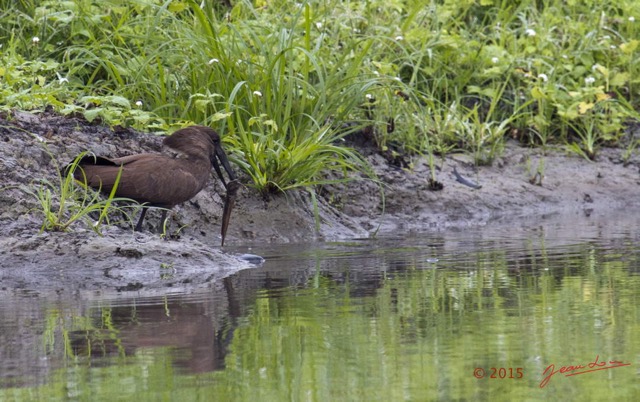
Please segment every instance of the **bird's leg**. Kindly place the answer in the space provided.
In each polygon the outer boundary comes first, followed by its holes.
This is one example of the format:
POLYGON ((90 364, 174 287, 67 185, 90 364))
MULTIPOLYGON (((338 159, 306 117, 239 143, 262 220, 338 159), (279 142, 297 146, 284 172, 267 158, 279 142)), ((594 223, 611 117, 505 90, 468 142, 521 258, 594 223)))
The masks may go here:
POLYGON ((134 230, 137 232, 141 232, 142 230, 142 226, 145 215, 147 211, 147 208, 143 206, 141 214, 137 223, 134 230))

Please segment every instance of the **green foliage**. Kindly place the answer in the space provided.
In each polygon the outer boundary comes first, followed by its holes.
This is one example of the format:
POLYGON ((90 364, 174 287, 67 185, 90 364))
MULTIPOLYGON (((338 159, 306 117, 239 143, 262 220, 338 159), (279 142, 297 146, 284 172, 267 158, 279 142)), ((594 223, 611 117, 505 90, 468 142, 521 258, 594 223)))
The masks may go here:
POLYGON ((209 125, 219 120, 231 135, 226 140, 237 153, 236 162, 253 180, 255 187, 266 193, 326 183, 321 174, 331 169, 346 171, 364 165, 362 159, 353 151, 339 144, 344 133, 339 124, 350 118, 352 112, 365 97, 365 91, 384 80, 359 75, 360 66, 372 44, 369 40, 355 41, 339 55, 328 58, 320 38, 315 44, 310 41, 313 22, 310 6, 301 7, 284 29, 274 29, 244 27, 240 24, 228 31, 218 28, 216 21, 197 6, 193 6, 193 11, 204 29, 197 36, 206 40, 211 53, 201 57, 213 72, 209 71, 202 75, 200 65, 190 66, 192 77, 198 77, 192 84, 203 89, 191 97, 185 110, 190 120, 206 121, 209 125), (216 87, 216 93, 208 92, 210 87, 216 87), (240 60, 234 55, 243 55, 240 60))
POLYGON ((108 221, 109 214, 115 211, 124 212, 123 208, 114 206, 112 202, 121 201, 134 201, 127 199, 114 197, 120 177, 119 174, 109 196, 105 199, 97 192, 81 184, 74 179, 73 172, 79 168, 78 163, 87 153, 79 154, 70 165, 63 169, 58 169, 58 183, 53 183, 46 179, 35 180, 31 185, 21 188, 25 193, 35 198, 40 207, 35 211, 42 216, 43 220, 41 231, 66 231, 76 222, 81 221, 100 235, 103 222, 108 221), (97 220, 94 215, 98 215, 97 220))
POLYGON ((0 18, 0 108, 42 109, 48 105, 63 113, 77 113, 109 123, 166 132, 193 123, 216 125, 235 152, 237 163, 254 179, 254 185, 265 192, 303 186, 322 180, 324 168, 348 169, 361 164, 352 151, 340 149, 341 123, 371 124, 379 147, 409 154, 445 154, 455 149, 471 152, 479 162, 489 163, 499 152, 508 132, 523 132, 523 141, 533 144, 572 143, 589 154, 603 144, 616 144, 622 139, 624 122, 636 118, 640 102, 640 44, 636 18, 640 18, 640 3, 633 0, 574 2, 559 1, 390 1, 344 2, 340 1, 270 2, 240 0, 227 10, 215 2, 145 0, 134 2, 84 0, 52 1, 22 0, 18 5, 2 0, 0 18), (319 158, 300 165, 300 158, 319 158), (396 130, 385 130, 391 118, 396 130), (376 100, 368 105, 366 94, 376 100))

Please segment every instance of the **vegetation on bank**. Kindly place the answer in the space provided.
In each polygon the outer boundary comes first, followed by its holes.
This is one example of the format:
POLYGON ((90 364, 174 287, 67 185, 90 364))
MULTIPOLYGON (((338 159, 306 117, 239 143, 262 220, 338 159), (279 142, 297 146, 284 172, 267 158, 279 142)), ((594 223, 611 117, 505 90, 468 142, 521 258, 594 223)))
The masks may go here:
POLYGON ((103 223, 109 223, 109 212, 119 212, 127 220, 132 221, 126 211, 127 206, 117 207, 114 202, 122 201, 130 203, 134 200, 114 196, 120 179, 120 175, 115 179, 115 184, 108 197, 101 197, 100 193, 76 181, 73 174, 79 167, 79 163, 87 153, 83 152, 76 157, 73 162, 63 168, 57 168, 58 174, 58 183, 53 183, 43 178, 37 179, 29 186, 21 186, 22 191, 34 198, 38 206, 34 212, 43 214, 43 221, 40 231, 67 231, 71 225, 78 221, 83 221, 90 228, 100 235, 103 223))
POLYGON ((499 154, 506 139, 512 136, 532 145, 561 144, 590 160, 596 156, 598 145, 623 145, 631 152, 638 144, 625 138, 625 124, 637 118, 640 101, 640 3, 634 0, 607 1, 525 0, 449 0, 291 1, 238 0, 230 8, 220 2, 137 0, 10 1, 0 0, 0 110, 44 110, 47 106, 63 114, 81 113, 88 119, 150 131, 169 131, 194 123, 212 126, 221 132, 238 165, 261 191, 269 192, 322 183, 327 170, 348 170, 364 166, 358 154, 342 144, 345 135, 365 135, 386 154, 441 154, 462 150, 472 153, 477 163, 489 163, 499 154))

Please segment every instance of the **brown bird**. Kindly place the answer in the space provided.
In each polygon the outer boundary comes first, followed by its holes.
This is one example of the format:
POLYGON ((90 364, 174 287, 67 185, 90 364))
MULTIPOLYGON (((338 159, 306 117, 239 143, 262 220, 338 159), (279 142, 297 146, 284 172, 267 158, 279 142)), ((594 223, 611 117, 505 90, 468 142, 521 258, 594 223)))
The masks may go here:
POLYGON ((90 155, 82 157, 77 165, 81 168, 74 171, 74 178, 106 194, 110 194, 120 173, 120 178, 115 193, 116 197, 130 198, 144 205, 139 219, 135 227, 135 231, 141 231, 144 218, 148 207, 157 207, 164 208, 161 223, 165 221, 167 210, 194 197, 206 186, 212 166, 227 191, 223 215, 222 232, 222 246, 224 239, 235 197, 239 184, 230 166, 217 132, 206 126, 191 126, 179 130, 164 139, 163 144, 168 154, 153 154, 149 153, 132 155, 113 159, 90 155), (229 183, 225 182, 218 160, 229 175, 229 183))

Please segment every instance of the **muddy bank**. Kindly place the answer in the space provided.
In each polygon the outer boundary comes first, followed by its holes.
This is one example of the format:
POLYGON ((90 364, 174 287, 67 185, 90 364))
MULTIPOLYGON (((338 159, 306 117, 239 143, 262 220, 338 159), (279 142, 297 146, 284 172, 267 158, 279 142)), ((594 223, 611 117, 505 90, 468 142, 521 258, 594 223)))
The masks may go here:
POLYGON ((430 171, 426 160, 417 160, 412 170, 391 168, 380 155, 371 155, 369 159, 385 186, 385 214, 380 214, 380 208, 372 210, 375 187, 372 183, 362 182, 355 186, 351 184, 336 186, 335 191, 343 204, 342 212, 354 218, 357 223, 371 232, 379 224, 381 233, 434 230, 501 224, 517 226, 526 220, 557 216, 587 219, 593 215, 607 215, 619 210, 640 211, 640 158, 635 154, 623 164, 622 149, 601 148, 597 162, 591 162, 559 149, 547 150, 524 147, 514 141, 507 143, 503 155, 490 166, 474 167, 470 155, 453 154, 437 162, 437 178, 444 186, 442 191, 429 190, 430 171), (466 179, 482 187, 476 190, 459 182, 454 174, 454 168, 466 179), (539 165, 542 175, 535 176, 539 165))
MULTIPOLYGON (((241 189, 228 233, 227 244, 234 246, 256 243, 343 239, 381 234, 398 234, 498 224, 520 226, 523 222, 548 216, 568 216, 572 219, 588 219, 618 210, 637 211, 640 186, 640 156, 634 155, 623 164, 623 150, 603 148, 597 162, 590 162, 559 150, 531 149, 509 142, 502 156, 492 166, 475 168, 470 157, 460 154, 436 161, 437 179, 445 187, 440 191, 429 190, 430 172, 426 160, 414 160, 411 169, 398 169, 371 148, 359 149, 367 158, 379 179, 377 183, 363 176, 359 180, 321 188, 319 200, 320 230, 316 232, 312 199, 305 191, 292 192, 266 200, 248 186, 248 178, 240 177, 245 186, 241 189), (454 168, 467 179, 482 186, 474 189, 456 180, 454 168), (529 181, 542 165, 542 174, 534 185, 529 181), (384 203, 380 195, 380 185, 384 188, 384 203)), ((76 118, 69 118, 46 113, 37 115, 19 112, 0 117, 0 225, 0 275, 3 289, 26 288, 47 284, 50 289, 108 289, 120 291, 143 291, 205 283, 251 265, 219 248, 220 217, 222 210, 221 185, 212 177, 208 186, 192 200, 175 208, 171 218, 171 232, 180 231, 177 239, 166 241, 151 232, 135 233, 127 226, 105 228, 103 238, 81 225, 76 225, 73 232, 37 234, 41 223, 35 199, 26 195, 20 186, 33 186, 35 179, 57 180, 57 169, 85 150, 110 157, 160 151, 161 137, 128 129, 111 129, 76 118)), ((160 213, 155 211, 148 215, 145 228, 150 231, 158 224, 160 213)))

